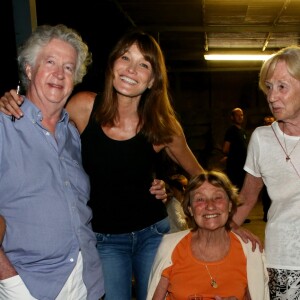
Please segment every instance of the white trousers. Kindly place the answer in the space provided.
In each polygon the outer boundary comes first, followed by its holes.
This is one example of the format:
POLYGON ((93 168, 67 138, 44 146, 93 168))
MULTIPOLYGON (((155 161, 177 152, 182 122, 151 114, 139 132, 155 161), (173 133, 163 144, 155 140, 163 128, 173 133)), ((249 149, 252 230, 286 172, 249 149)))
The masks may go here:
MULTIPOLYGON (((59 294, 55 300, 83 300, 87 299, 87 291, 83 281, 82 274, 83 267, 82 260, 82 256, 80 251, 79 253, 78 260, 73 270, 65 284, 59 294)), ((38 300, 32 296, 28 290, 20 276, 16 274, 16 276, 4 280, 0 280, 0 299, 11 300, 38 300)), ((44 288, 47 289, 47 287, 44 288)))

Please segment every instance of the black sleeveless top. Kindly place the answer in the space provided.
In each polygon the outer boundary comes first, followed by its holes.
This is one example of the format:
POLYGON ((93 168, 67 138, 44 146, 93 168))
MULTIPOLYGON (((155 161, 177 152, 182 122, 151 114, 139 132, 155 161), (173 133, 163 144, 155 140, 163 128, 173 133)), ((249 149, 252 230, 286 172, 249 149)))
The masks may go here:
MULTIPOLYGON (((166 208, 162 201, 157 199, 149 192, 155 173, 158 155, 154 150, 152 144, 148 142, 143 134, 139 133, 131 139, 122 141, 114 140, 105 135, 100 125, 95 122, 92 112, 89 122, 87 126, 81 135, 82 147, 82 155, 83 165, 90 178, 91 186, 91 191, 89 204, 92 209, 93 213, 92 225, 95 232, 104 233, 125 233, 140 230, 149 226, 161 220, 167 216, 166 208)), ((97 95, 93 109, 93 113, 98 105, 101 105, 101 96, 97 95)))

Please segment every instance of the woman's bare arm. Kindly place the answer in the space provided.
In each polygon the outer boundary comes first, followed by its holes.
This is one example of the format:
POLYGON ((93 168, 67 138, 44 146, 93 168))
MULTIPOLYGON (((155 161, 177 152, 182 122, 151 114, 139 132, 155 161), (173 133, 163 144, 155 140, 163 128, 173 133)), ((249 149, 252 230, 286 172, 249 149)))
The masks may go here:
POLYGON ((97 94, 92 92, 86 91, 82 91, 84 92, 79 92, 73 95, 68 101, 66 107, 66 109, 70 116, 70 121, 75 124, 80 134, 83 132, 88 123, 93 107, 94 102, 96 95, 97 94))
POLYGON ((257 243, 261 252, 263 249, 263 245, 259 238, 250 231, 244 228, 240 227, 255 205, 258 199, 259 194, 264 184, 262 178, 254 176, 248 173, 247 173, 245 177, 244 182, 242 189, 240 193, 240 197, 242 205, 238 207, 237 211, 233 217, 234 224, 232 230, 242 238, 246 243, 250 240, 252 244, 253 251, 255 250, 257 243))
POLYGON ((189 147, 186 141, 186 139, 182 129, 180 129, 181 133, 180 135, 173 136, 173 138, 172 142, 166 145, 165 149, 170 158, 179 165, 191 176, 197 175, 203 172, 204 170, 197 160, 196 158, 189 147))
POLYGON ((247 217, 257 202, 260 192, 264 185, 263 181, 261 177, 256 177, 248 173, 246 173, 242 189, 240 193, 240 198, 242 205, 238 207, 237 211, 233 218, 236 224, 241 225, 247 217))

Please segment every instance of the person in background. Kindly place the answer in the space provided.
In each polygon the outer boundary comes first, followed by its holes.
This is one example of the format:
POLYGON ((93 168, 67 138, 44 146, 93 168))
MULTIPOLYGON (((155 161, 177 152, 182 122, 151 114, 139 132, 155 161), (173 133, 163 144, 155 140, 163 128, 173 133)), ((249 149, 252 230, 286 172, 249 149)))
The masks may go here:
POLYGON ((264 124, 265 126, 272 125, 272 124, 275 120, 275 118, 273 116, 269 115, 267 116, 265 116, 264 119, 264 124))
POLYGON ((170 229, 169 233, 171 233, 183 230, 188 229, 188 226, 186 221, 186 217, 183 211, 182 204, 184 192, 188 180, 184 175, 180 174, 175 174, 166 179, 166 186, 168 197, 166 203, 167 210, 169 218, 170 225, 170 229))
POLYGON ((300 219, 300 101, 300 46, 291 46, 274 53, 262 66, 259 78, 259 86, 265 94, 271 111, 276 120, 272 125, 257 127, 251 135, 245 167, 247 174, 240 196, 243 203, 238 209, 237 213, 234 217, 234 221, 240 226, 257 202, 261 189, 265 185, 271 200, 271 205, 268 212, 268 219, 265 232, 265 240, 266 262, 270 279, 269 283, 271 299, 300 299, 300 241, 299 237, 300 219))
MULTIPOLYGON (((262 187, 261 195, 260 195, 262 200, 263 210, 263 221, 266 222, 267 222, 268 218, 267 217, 268 211, 271 204, 271 200, 269 196, 265 184, 263 188, 262 187)), ((275 118, 271 115, 269 115, 264 117, 264 125, 267 126, 272 124, 275 120, 275 118)))
MULTIPOLYGON (((244 121, 244 111, 240 108, 234 108, 231 112, 230 118, 231 116, 232 125, 226 130, 223 147, 223 152, 225 156, 223 160, 226 162, 226 174, 230 179, 232 183, 238 187, 239 191, 241 190, 244 180, 246 172, 243 169, 246 158, 247 152, 247 137, 246 132, 242 126, 244 121)), ((244 223, 249 223, 252 221, 249 219, 245 219, 244 223)))
MULTIPOLYGON (((177 118, 169 98, 167 72, 163 54, 158 44, 152 36, 138 30, 131 30, 119 40, 109 56, 105 77, 104 91, 98 94, 91 92, 80 92, 71 97, 66 107, 72 121, 76 126, 81 135, 83 165, 90 178, 91 186, 91 198, 89 203, 93 211, 92 225, 97 237, 97 247, 102 261, 106 294, 104 300, 131 300, 132 277, 134 276, 137 300, 146 300, 148 280, 155 254, 163 236, 170 229, 167 212, 164 203, 155 198, 166 199, 165 190, 160 194, 162 183, 156 179, 156 167, 158 153, 163 150, 190 175, 196 175, 204 171, 188 146, 181 126, 177 118)), ((1 106, 2 111, 9 113, 16 109, 15 117, 20 118, 22 114, 15 100, 11 100, 11 96, 20 101, 15 92, 13 91, 2 97, 1 104, 8 104, 8 110, 1 106)))
POLYGON ((238 204, 238 191, 225 174, 219 171, 211 170, 192 178, 186 187, 183 205, 184 211, 191 229, 171 234, 165 235, 157 252, 150 278, 147 300, 180 299, 188 299, 189 295, 199 294, 205 299, 243 300, 247 299, 264 300, 269 299, 268 276, 264 261, 264 254, 257 248, 253 253, 251 243, 244 243, 238 236, 231 232, 230 225, 238 204))
POLYGON ((242 127, 244 120, 244 111, 240 108, 234 108, 231 112, 231 116, 232 125, 226 130, 223 147, 223 152, 226 158, 226 173, 229 178, 233 184, 237 186, 239 190, 241 190, 245 176, 245 172, 243 168, 246 159, 247 151, 247 137, 246 132, 242 127))
POLYGON ((0 215, 0 247, 1 249, 2 244, 6 229, 5 221, 3 217, 3 216, 0 215))
POLYGON ((81 82, 91 61, 91 57, 87 46, 75 31, 63 25, 50 26, 44 25, 37 28, 19 50, 18 61, 22 83, 27 93, 22 97, 24 117, 16 121, 0 112, 0 213, 6 220, 6 232, 0 252, 0 299, 11 300, 55 299, 98 300, 104 293, 104 285, 101 264, 96 247, 96 239, 91 227, 92 211, 87 205, 90 191, 89 179, 82 166, 80 137, 77 130, 69 121, 68 113, 64 110, 64 106, 73 89, 74 85, 81 82))

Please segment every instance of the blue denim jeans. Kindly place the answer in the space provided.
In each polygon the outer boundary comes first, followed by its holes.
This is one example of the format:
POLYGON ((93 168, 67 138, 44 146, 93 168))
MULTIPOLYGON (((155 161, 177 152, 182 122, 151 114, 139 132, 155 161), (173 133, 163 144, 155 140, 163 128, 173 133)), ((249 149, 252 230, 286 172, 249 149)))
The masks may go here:
POLYGON ((96 233, 97 241, 97 247, 102 263, 104 276, 105 294, 105 300, 131 300, 132 282, 132 275, 135 279, 136 296, 137 300, 146 300, 148 281, 152 265, 154 259, 159 245, 164 234, 168 232, 170 228, 168 217, 152 225, 139 231, 122 234, 106 234, 96 233))

